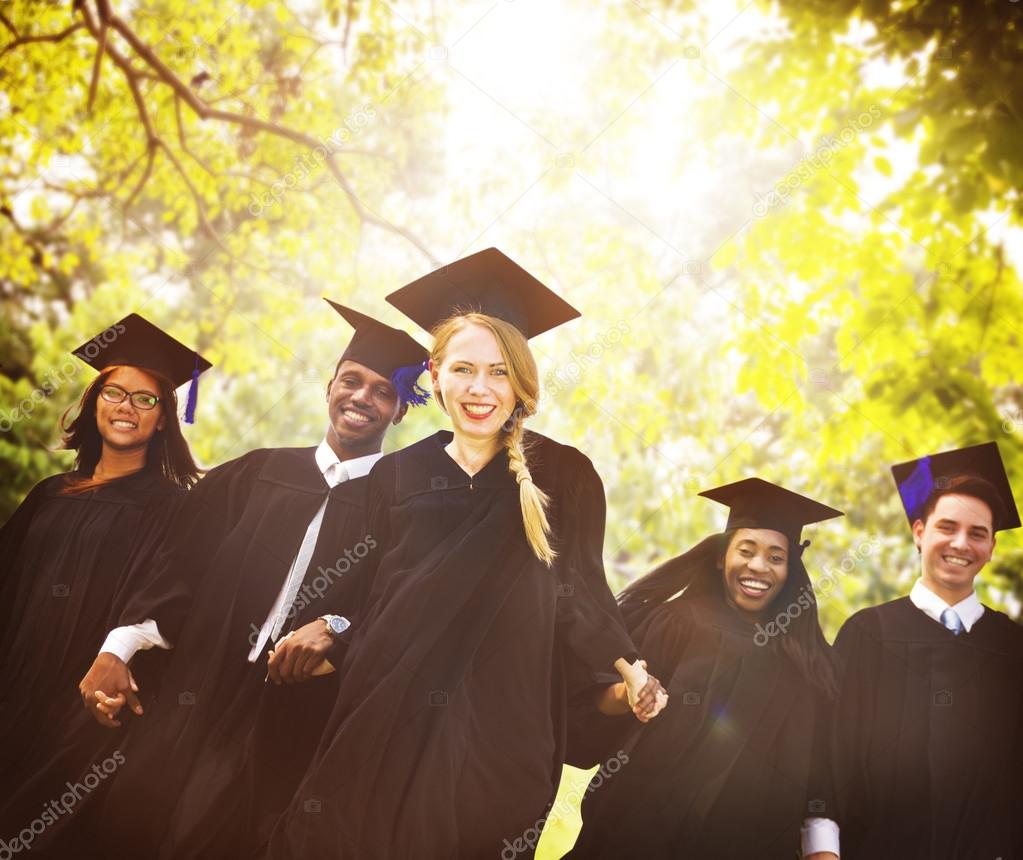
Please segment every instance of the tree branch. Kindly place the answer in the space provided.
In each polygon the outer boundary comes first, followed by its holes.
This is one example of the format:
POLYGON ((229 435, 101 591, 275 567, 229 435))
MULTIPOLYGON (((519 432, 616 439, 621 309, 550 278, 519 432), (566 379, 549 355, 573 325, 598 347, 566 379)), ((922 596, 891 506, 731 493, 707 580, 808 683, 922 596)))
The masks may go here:
POLYGON ((19 37, 19 33, 10 20, 0 11, 0 21, 16 39, 19 37))
POLYGON ((106 50, 108 27, 104 20, 98 40, 98 45, 94 62, 87 103, 87 112, 91 115, 98 87, 100 75, 102 58, 106 50))
MULTIPOLYGON (((36 35, 18 36, 11 42, 5 45, 0 51, 0 56, 4 56, 10 51, 22 45, 34 43, 51 42, 55 43, 63 40, 83 26, 79 21, 57 33, 36 35)), ((9 20, 3 17, 3 22, 12 33, 17 32, 9 20)))
POLYGON ((154 163, 157 146, 154 141, 148 141, 145 152, 146 159, 146 165, 136 185, 123 204, 125 210, 130 209, 148 181, 151 175, 154 163))
MULTIPOLYGON (((198 217, 204 231, 218 246, 233 259, 235 258, 209 220, 204 201, 174 152, 162 139, 157 132, 147 109, 138 84, 139 73, 132 68, 128 59, 104 39, 107 52, 124 75, 146 134, 147 161, 146 166, 138 182, 124 204, 125 211, 130 208, 151 176, 157 150, 162 149, 185 183, 196 205, 198 217)), ((81 7, 87 28, 98 41, 102 35, 101 29, 92 18, 87 6, 83 3, 81 7)), ((110 12, 107 0, 96 0, 104 28, 117 19, 110 12)))
POLYGON ((234 256, 226 246, 216 230, 210 222, 207 215, 205 202, 175 154, 162 140, 158 139, 158 144, 163 150, 185 183, 195 203, 201 224, 211 239, 223 250, 230 255, 234 256))
MULTIPOLYGON (((151 48, 143 42, 125 22, 115 14, 109 13, 109 24, 130 46, 137 56, 151 68, 201 120, 214 119, 252 130, 267 133, 300 144, 314 151, 321 150, 325 152, 325 164, 361 220, 398 235, 410 242, 434 264, 439 262, 420 239, 408 229, 393 223, 373 212, 357 195, 339 166, 332 151, 312 136, 280 124, 224 110, 211 108, 163 63, 151 48)), ((82 7, 90 32, 97 36, 96 29, 83 2, 82 7)), ((97 3, 106 5, 106 0, 96 0, 97 3)))
POLYGON ((52 221, 43 228, 48 233, 56 233, 68 220, 77 208, 80 202, 87 197, 96 196, 88 194, 84 195, 80 195, 69 189, 52 185, 47 183, 45 187, 51 190, 68 195, 71 199, 71 203, 67 210, 62 214, 54 217, 52 221))
POLYGON ((219 175, 209 166, 207 162, 191 151, 187 145, 185 137, 183 122, 180 107, 180 98, 175 94, 175 116, 178 134, 179 144, 182 151, 188 155, 194 160, 211 176, 215 177, 219 175))
MULTIPOLYGON (((421 239, 410 230, 394 223, 378 214, 359 197, 339 165, 331 145, 286 125, 231 111, 212 107, 179 78, 111 7, 109 0, 94 0, 96 12, 94 17, 87 0, 77 0, 72 8, 83 17, 58 33, 21 36, 12 21, 0 12, 0 22, 15 38, 0 49, 0 57, 21 45, 36 42, 58 42, 84 27, 98 44, 90 82, 87 108, 91 112, 98 90, 103 54, 107 55, 124 76, 146 136, 146 148, 119 177, 121 183, 131 174, 141 158, 146 157, 145 168, 124 204, 127 209, 136 201, 152 174, 157 151, 162 149, 186 185, 196 205, 200 223, 205 231, 221 249, 232 256, 208 218, 205 202, 176 154, 158 134, 139 86, 140 80, 147 79, 169 87, 175 95, 175 111, 180 149, 212 176, 221 175, 188 147, 180 105, 184 103, 201 120, 216 120, 251 132, 268 134, 297 144, 322 155, 333 180, 342 191, 361 223, 373 225, 401 237, 413 245, 433 264, 439 263, 421 239), (122 53, 108 37, 111 29, 124 39, 134 57, 122 53), (142 68, 134 66, 133 58, 143 62, 142 68)), ((352 7, 349 3, 346 31, 351 25, 352 7)), ((235 171, 231 175, 255 180, 253 176, 235 171)))

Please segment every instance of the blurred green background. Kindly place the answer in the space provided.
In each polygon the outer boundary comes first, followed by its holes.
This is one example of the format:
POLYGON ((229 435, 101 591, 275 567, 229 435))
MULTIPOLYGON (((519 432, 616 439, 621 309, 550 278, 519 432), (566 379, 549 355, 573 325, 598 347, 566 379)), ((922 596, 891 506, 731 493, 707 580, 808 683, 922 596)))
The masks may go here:
MULTIPOLYGON (((3 304, 0 380, 0 520, 6 519, 34 483, 71 462, 59 443, 58 420, 92 375, 68 350, 129 312, 140 312, 216 362, 201 384, 198 421, 185 434, 207 467, 259 446, 316 444, 325 426, 324 389, 350 331, 319 297, 342 299, 397 326, 406 324, 382 296, 443 262, 495 244, 583 310, 584 318, 533 341, 545 386, 534 428, 585 450, 603 476, 608 497, 607 572, 615 589, 723 524, 724 510, 694 496, 700 489, 757 474, 847 510, 847 517, 809 530, 811 575, 834 571, 839 585, 820 600, 828 637, 856 609, 906 592, 916 574, 915 554, 887 466, 932 451, 996 439, 1016 487, 1023 487, 1023 387, 1020 383, 1023 148, 1022 4, 1014 2, 824 2, 572 2, 205 2, 74 3, 0 2, 0 288, 3 304)), ((980 585, 982 599, 1019 619, 1023 584, 1020 539, 1004 534, 980 585)), ((388 441, 398 448, 444 425, 433 406, 413 412, 388 441)), ((542 856, 556 856, 573 832, 570 814, 549 825, 542 856)))

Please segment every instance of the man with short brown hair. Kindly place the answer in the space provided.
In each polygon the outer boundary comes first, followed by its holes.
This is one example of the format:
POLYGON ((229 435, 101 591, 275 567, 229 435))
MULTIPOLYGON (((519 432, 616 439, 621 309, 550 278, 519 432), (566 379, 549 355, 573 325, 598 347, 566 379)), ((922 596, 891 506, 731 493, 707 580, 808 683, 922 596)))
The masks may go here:
POLYGON ((829 738, 818 746, 822 777, 803 830, 803 857, 828 860, 839 856, 839 823, 842 860, 910 860, 991 860, 1022 856, 1023 788, 1023 629, 1007 616, 981 604, 974 590, 974 580, 991 558, 997 531, 1020 527, 1020 521, 996 443, 992 442, 933 455, 892 467, 921 561, 921 574, 909 596, 855 613, 840 630, 834 646, 844 665, 829 738))

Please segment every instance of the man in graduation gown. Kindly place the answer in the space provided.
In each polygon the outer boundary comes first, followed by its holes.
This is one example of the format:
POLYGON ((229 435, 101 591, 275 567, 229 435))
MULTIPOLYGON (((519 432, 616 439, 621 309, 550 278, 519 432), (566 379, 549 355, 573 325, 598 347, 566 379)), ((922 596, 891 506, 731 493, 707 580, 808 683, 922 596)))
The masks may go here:
POLYGON ((821 860, 841 855, 842 860, 894 858, 901 860, 1008 860, 1023 856, 1023 629, 1003 614, 979 603, 973 582, 993 554, 996 531, 1019 527, 1020 521, 996 443, 990 443, 933 455, 892 467, 921 559, 921 575, 908 596, 857 613, 844 624, 834 645, 845 666, 830 737, 819 745, 822 771, 818 791, 808 806, 814 817, 805 822, 803 856, 821 860))
POLYGON ((121 704, 134 707, 128 664, 138 649, 173 646, 173 657, 158 698, 123 746, 126 762, 111 786, 98 823, 99 853, 105 857, 240 857, 253 825, 252 810, 263 808, 262 789, 289 794, 305 770, 333 701, 337 675, 311 677, 349 621, 333 612, 358 603, 359 564, 374 544, 364 525, 365 476, 378 458, 386 429, 402 420, 410 403, 425 402, 425 392, 414 383, 425 367, 426 351, 406 334, 334 302, 330 304, 357 329, 327 388, 329 422, 325 439, 315 448, 258 449, 213 470, 191 493, 152 572, 150 582, 120 616, 123 626, 111 632, 83 687, 86 696, 96 690, 112 723, 121 704), (271 739, 280 749, 255 748, 257 721, 286 708, 292 720, 276 722, 288 732, 271 739), (257 753, 271 758, 262 786, 253 782, 249 761, 257 753), (276 686, 281 682, 305 681, 307 690, 276 686), (277 648, 269 668, 267 652, 277 648))
MULTIPOLYGON (((73 355, 100 373, 85 389, 77 414, 64 426, 64 447, 75 451, 75 470, 46 478, 36 486, 0 532, 0 736, 0 859, 29 849, 55 820, 74 814, 118 765, 117 738, 99 728, 80 706, 75 686, 134 585, 131 572, 155 552, 188 488, 195 483, 199 473, 178 425, 175 390, 211 367, 208 361, 138 314, 129 314, 74 350, 73 355), (87 781, 74 782, 84 768, 87 781)), ((159 660, 138 667, 149 688, 158 673, 159 660)))

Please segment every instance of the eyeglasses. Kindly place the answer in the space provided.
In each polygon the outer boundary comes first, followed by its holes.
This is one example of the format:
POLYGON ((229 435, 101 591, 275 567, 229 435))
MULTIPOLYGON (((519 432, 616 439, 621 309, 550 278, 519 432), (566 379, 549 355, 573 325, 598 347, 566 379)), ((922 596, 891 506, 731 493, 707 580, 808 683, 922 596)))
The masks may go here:
POLYGON ((140 410, 153 410, 160 401, 159 397, 148 392, 142 391, 129 392, 125 389, 115 384, 107 384, 100 389, 100 396, 106 401, 115 404, 122 403, 126 398, 130 398, 133 405, 140 410))

